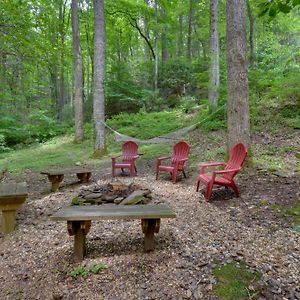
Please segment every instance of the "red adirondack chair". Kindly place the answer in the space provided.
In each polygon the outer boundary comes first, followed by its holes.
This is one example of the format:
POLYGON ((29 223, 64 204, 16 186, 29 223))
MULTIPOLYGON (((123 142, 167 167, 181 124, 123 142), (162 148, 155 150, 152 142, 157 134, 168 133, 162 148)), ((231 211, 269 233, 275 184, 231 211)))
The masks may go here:
POLYGON ((138 144, 132 141, 126 141, 122 146, 122 155, 115 157, 111 157, 112 161, 112 175, 115 176, 115 169, 120 168, 123 172, 126 168, 130 170, 130 176, 134 176, 137 171, 135 164, 135 161, 139 156, 137 152, 138 150, 138 144), (121 162, 117 163, 117 159, 118 157, 122 157, 121 162))
POLYGON ((161 157, 157 159, 156 172, 156 179, 157 181, 159 172, 168 172, 171 174, 173 183, 176 183, 177 173, 178 171, 182 171, 185 178, 186 178, 186 175, 184 169, 184 164, 187 159, 188 161, 188 156, 190 147, 189 144, 184 141, 180 141, 173 146, 173 152, 172 156, 166 157, 161 157), (162 161, 167 159, 171 159, 171 165, 162 165, 162 161))
POLYGON ((240 143, 234 146, 230 151, 229 159, 227 163, 221 162, 214 162, 204 163, 200 165, 200 170, 197 185, 197 193, 199 190, 200 183, 206 184, 206 191, 205 195, 206 201, 209 201, 211 196, 212 192, 213 185, 218 185, 232 188, 236 195, 236 196, 240 196, 236 185, 233 179, 240 170, 245 159, 247 155, 247 150, 244 144, 240 143), (213 167, 217 166, 224 166, 224 170, 213 171, 212 175, 205 174, 206 168, 213 167))

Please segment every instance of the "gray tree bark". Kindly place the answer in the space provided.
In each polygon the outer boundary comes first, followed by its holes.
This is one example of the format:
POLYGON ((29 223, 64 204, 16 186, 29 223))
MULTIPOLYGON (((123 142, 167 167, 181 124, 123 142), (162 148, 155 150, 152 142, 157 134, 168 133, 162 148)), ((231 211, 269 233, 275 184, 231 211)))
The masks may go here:
POLYGON ((157 0, 155 0, 155 4, 154 2, 155 8, 155 62, 154 79, 154 90, 157 91, 158 85, 158 15, 157 0))
MULTIPOLYGON (((165 24, 164 24, 162 28, 161 35, 161 41, 162 59, 162 65, 164 65, 167 61, 168 57, 167 44, 167 28, 165 24)), ((166 19, 166 12, 164 7, 162 7, 161 10, 161 15, 162 19, 166 19)))
POLYGON ((177 55, 178 57, 182 57, 183 53, 183 16, 181 13, 178 18, 179 28, 178 34, 177 49, 177 55))
POLYGON ((220 78, 219 71, 219 45, 218 22, 218 0, 211 0, 210 3, 210 61, 209 84, 209 98, 210 108, 212 112, 216 111, 218 105, 219 91, 220 78))
POLYGON ((104 87, 105 65, 105 49, 106 45, 105 36, 105 25, 104 4, 104 0, 94 0, 94 26, 95 30, 94 41, 94 78, 93 106, 94 128, 95 137, 94 138, 94 156, 98 157, 102 155, 106 152, 105 125, 104 126, 105 116, 105 102, 104 87))
POLYGON ((242 142, 249 148, 250 146, 250 132, 249 109, 248 77, 247 54, 246 20, 246 0, 227 0, 227 69, 228 92, 227 115, 228 139, 228 150, 237 143, 242 142))
POLYGON ((189 3, 189 8, 188 25, 187 42, 187 57, 190 61, 191 57, 191 55, 192 49, 191 51, 192 39, 192 25, 194 10, 193 4, 193 0, 190 0, 189 3))
POLYGON ((71 8, 72 10, 72 27, 73 43, 74 63, 74 67, 75 93, 74 98, 75 120, 75 143, 81 143, 83 139, 83 65, 81 49, 80 40, 80 36, 78 20, 78 0, 72 0, 71 8))

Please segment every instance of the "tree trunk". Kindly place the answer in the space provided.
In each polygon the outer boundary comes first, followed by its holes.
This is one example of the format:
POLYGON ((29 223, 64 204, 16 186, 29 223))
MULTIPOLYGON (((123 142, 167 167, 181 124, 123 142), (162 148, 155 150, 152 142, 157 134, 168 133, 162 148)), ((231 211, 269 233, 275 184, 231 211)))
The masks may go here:
POLYGON ((104 86, 105 64, 105 25, 104 4, 104 0, 94 0, 94 26, 95 30, 94 41, 94 82, 93 109, 95 138, 94 139, 94 154, 97 158, 102 155, 106 152, 105 127, 104 123, 105 119, 105 105, 104 86))
POLYGON ((75 75, 74 73, 75 89, 74 101, 75 117, 75 143, 81 143, 83 139, 83 64, 81 51, 80 38, 79 26, 78 21, 78 0, 72 0, 72 27, 73 41, 74 63, 74 67, 75 75))
POLYGON ((227 121, 228 133, 228 150, 237 143, 243 142, 249 150, 250 144, 250 130, 248 94, 248 78, 247 55, 246 19, 245 11, 246 7, 246 0, 227 0, 227 63, 228 73, 227 77, 228 85, 227 121))
MULTIPOLYGON (((148 16, 144 16, 143 18, 144 24, 144 29, 145 35, 149 40, 149 27, 148 22, 149 24, 149 18, 148 16)), ((149 47, 146 40, 144 38, 144 51, 145 61, 149 61, 150 57, 149 52, 149 47)), ((148 7, 149 3, 149 0, 144 0, 145 3, 148 7)))
MULTIPOLYGON (((163 25, 161 34, 161 38, 162 56, 162 64, 163 66, 166 62, 168 58, 167 47, 167 40, 166 31, 167 33, 166 25, 163 25)), ((161 17, 164 19, 166 19, 166 12, 164 8, 162 6, 161 11, 161 17)))
POLYGON ((178 36, 177 49, 177 56, 181 58, 183 53, 182 54, 183 44, 183 16, 181 13, 178 18, 179 28, 178 36))
POLYGON ((254 42, 253 38, 254 32, 254 21, 255 19, 252 14, 251 9, 250 2, 251 1, 247 0, 246 5, 247 3, 247 11, 249 22, 249 38, 250 54, 249 59, 250 67, 252 68, 254 64, 254 42))
POLYGON ((158 23, 157 0, 155 0, 155 35, 155 63, 154 80, 154 90, 157 91, 158 85, 158 23))
POLYGON ((210 3, 210 62, 209 85, 209 98, 210 108, 212 112, 216 111, 218 104, 220 76, 219 75, 219 46, 218 23, 218 0, 211 0, 210 3))
POLYGON ((187 43, 187 57, 190 61, 191 57, 191 53, 192 35, 192 30, 193 12, 193 0, 190 0, 189 3, 189 9, 188 26, 187 43))

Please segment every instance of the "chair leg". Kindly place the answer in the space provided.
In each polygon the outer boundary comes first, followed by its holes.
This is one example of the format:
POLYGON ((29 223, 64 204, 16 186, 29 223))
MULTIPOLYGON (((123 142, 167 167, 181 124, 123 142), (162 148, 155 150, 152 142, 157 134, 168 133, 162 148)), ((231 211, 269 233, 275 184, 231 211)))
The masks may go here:
POLYGON ((172 175, 172 181, 174 185, 176 182, 177 176, 177 172, 173 171, 175 172, 171 173, 172 175))
POLYGON ((135 173, 135 169, 133 165, 131 165, 130 168, 130 176, 133 177, 134 177, 135 173))
POLYGON ((197 184, 196 192, 199 192, 200 180, 199 181, 198 179, 197 184))
POLYGON ((232 181, 230 186, 233 190, 235 193, 238 198, 239 196, 239 192, 237 187, 234 181, 232 181))
POLYGON ((209 182, 207 185, 206 193, 205 195, 206 201, 209 201, 212 194, 212 191, 213 183, 209 182))
POLYGON ((112 175, 114 178, 115 174, 115 169, 113 165, 112 167, 112 175))

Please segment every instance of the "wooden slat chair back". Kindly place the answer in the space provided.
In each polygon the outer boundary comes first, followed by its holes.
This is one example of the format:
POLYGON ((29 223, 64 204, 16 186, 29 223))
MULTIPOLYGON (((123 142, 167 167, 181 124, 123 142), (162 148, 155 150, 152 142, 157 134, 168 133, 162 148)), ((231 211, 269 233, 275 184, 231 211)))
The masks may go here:
POLYGON ((161 157, 157 159, 156 174, 156 179, 158 179, 158 176, 159 172, 168 172, 171 174, 173 183, 176 183, 177 176, 177 172, 179 171, 183 172, 185 178, 186 176, 184 169, 184 164, 188 159, 188 158, 190 147, 188 143, 184 141, 180 141, 173 146, 173 152, 171 157, 161 157), (167 159, 171 159, 171 165, 162 165, 162 161, 167 159))
POLYGON ((122 144, 122 155, 117 157, 112 157, 112 175, 115 176, 115 169, 119 168, 123 171, 126 168, 130 170, 130 176, 134 176, 135 175, 137 171, 135 163, 135 160, 139 157, 138 152, 138 144, 133 141, 128 141, 122 144), (120 163, 116 162, 118 157, 121 157, 121 161, 120 163))
POLYGON ((238 189, 234 180, 235 175, 240 171, 243 164, 246 158, 247 154, 247 149, 244 144, 240 143, 234 146, 230 151, 229 159, 227 163, 221 162, 212 162, 202 163, 200 166, 200 170, 197 183, 197 191, 199 191, 200 182, 206 185, 206 191, 205 195, 206 201, 209 201, 211 196, 212 192, 213 185, 219 185, 232 188, 236 195, 236 196, 240 196, 239 195, 238 189), (223 166, 224 168, 223 170, 213 171, 212 175, 207 175, 205 171, 207 168, 214 167, 218 166, 223 166))

